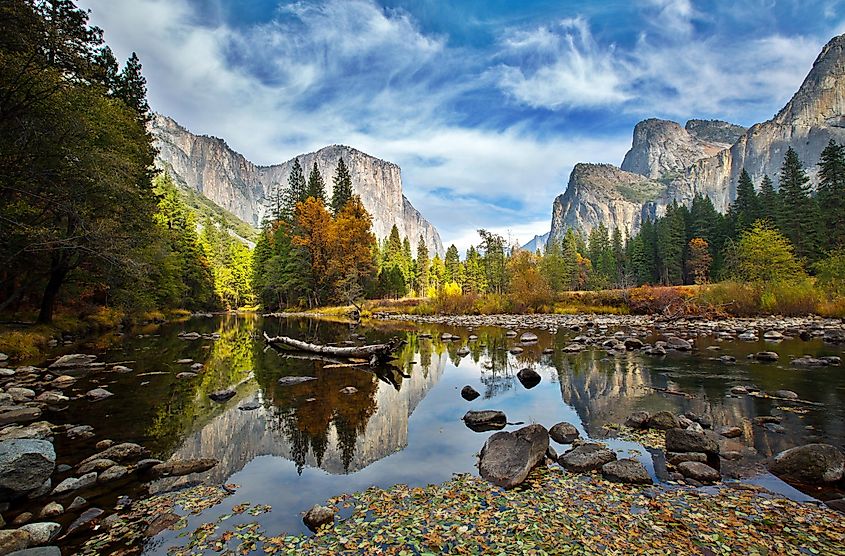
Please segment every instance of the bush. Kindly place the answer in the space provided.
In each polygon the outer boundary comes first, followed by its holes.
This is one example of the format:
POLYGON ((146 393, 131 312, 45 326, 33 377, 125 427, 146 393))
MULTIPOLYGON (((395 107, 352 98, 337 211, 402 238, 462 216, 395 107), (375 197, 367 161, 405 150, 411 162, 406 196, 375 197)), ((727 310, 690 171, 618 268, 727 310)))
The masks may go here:
POLYGON ((841 297, 845 296, 845 249, 841 249, 832 253, 826 258, 818 262, 814 266, 817 278, 817 284, 830 296, 837 296, 841 297))
POLYGON ((809 279, 796 282, 787 282, 783 281, 767 284, 764 288, 760 298, 760 306, 761 312, 771 314, 778 314, 786 316, 802 316, 816 313, 821 301, 820 293, 809 279))
POLYGON ((697 314, 697 304, 693 303, 692 291, 690 288, 643 286, 631 289, 628 293, 628 306, 633 314, 697 314))

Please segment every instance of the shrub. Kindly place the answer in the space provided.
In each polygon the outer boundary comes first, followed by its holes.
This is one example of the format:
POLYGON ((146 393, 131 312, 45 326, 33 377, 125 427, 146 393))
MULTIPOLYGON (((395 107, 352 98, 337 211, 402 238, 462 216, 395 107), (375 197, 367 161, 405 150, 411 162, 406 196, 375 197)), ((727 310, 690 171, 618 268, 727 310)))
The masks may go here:
POLYGON ((814 265, 814 269, 816 273, 818 285, 830 296, 845 296, 845 249, 839 249, 814 265))
POLYGON ((691 290, 687 288, 669 287, 643 286, 631 289, 628 293, 628 306, 633 314, 676 314, 680 315, 697 313, 691 290))

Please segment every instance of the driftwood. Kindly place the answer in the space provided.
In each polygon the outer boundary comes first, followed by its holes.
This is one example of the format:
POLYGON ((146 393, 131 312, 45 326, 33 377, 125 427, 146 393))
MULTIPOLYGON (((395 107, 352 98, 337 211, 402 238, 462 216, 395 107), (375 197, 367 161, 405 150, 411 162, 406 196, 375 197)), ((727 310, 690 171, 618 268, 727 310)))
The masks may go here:
POLYGON ((273 346, 326 356, 329 358, 362 359, 369 361, 370 366, 388 361, 391 357, 393 352, 405 342, 394 338, 386 343, 360 346, 351 346, 343 347, 315 344, 310 343, 284 336, 269 337, 265 331, 264 338, 266 343, 273 346))

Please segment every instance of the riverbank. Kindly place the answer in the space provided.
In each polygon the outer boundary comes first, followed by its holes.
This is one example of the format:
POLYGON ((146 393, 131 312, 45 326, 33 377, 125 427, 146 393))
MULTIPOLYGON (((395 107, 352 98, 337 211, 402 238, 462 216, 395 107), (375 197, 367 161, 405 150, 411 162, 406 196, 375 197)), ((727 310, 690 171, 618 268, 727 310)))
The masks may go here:
POLYGON ((753 486, 730 482, 703 490, 669 483, 665 486, 635 486, 609 482, 596 475, 581 476, 567 473, 555 466, 537 468, 520 489, 503 490, 473 476, 459 475, 444 483, 415 489, 404 485, 341 495, 328 501, 329 508, 344 516, 332 526, 321 528, 314 536, 286 535, 264 530, 253 518, 272 509, 265 506, 239 505, 216 521, 187 530, 184 515, 218 504, 226 504, 227 489, 202 487, 156 497, 138 503, 133 510, 112 520, 109 529, 87 542, 81 553, 93 556, 102 547, 124 544, 152 529, 182 530, 185 535, 182 547, 169 551, 173 556, 230 550, 242 553, 287 554, 609 554, 841 554, 845 549, 845 523, 839 513, 814 503, 795 502, 753 486))

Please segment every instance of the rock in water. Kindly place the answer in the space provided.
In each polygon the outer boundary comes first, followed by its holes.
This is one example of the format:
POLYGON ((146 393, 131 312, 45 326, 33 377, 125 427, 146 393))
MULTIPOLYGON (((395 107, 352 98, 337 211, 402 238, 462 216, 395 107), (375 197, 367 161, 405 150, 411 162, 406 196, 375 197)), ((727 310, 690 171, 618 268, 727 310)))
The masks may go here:
POLYGON ((640 429, 647 428, 650 416, 648 412, 644 411, 635 411, 628 416, 624 424, 629 428, 640 429))
POLYGON ((674 428, 666 431, 665 442, 666 452, 699 452, 713 454, 719 454, 719 447, 717 442, 705 434, 686 429, 674 428))
POLYGON ((769 470, 776 476, 810 484, 829 483, 840 481, 845 473, 845 457, 841 451, 833 445, 825 444, 808 444, 783 451, 776 455, 769 465, 769 470))
POLYGON ((667 411, 659 411, 649 418, 648 423, 648 427, 653 429, 666 430, 678 427, 679 426, 679 422, 676 416, 667 411))
POLYGON ((576 427, 569 423, 564 422, 553 425, 549 431, 551 439, 560 444, 571 444, 575 439, 579 438, 580 434, 576 427))
POLYGON ((45 440, 21 439, 14 439, 0 442, 0 501, 8 500, 22 496, 38 489, 49 479, 55 468, 56 455, 52 443, 45 440))
POLYGON ((52 369, 69 369, 87 367, 91 365, 97 358, 95 355, 79 354, 69 354, 62 356, 48 367, 52 369))
POLYGON ((560 456, 558 461, 567 471, 579 473, 583 473, 602 468, 603 465, 617 459, 616 453, 599 444, 591 443, 587 443, 578 446, 560 456))
POLYGON ((315 504, 303 517, 303 521, 309 529, 315 532, 322 526, 334 522, 335 511, 331 508, 315 504))
POLYGON ((707 483, 719 481, 721 478, 720 472, 716 470, 704 463, 691 461, 687 461, 679 464, 678 469, 684 477, 693 479, 703 483, 707 483))
POLYGON ((543 461, 549 446, 549 439, 548 432, 542 425, 533 424, 511 432, 499 432, 491 435, 482 449, 479 467, 481 477, 496 485, 507 489, 512 488, 522 483, 533 468, 543 461))
POLYGON ((476 399, 480 396, 480 393, 476 391, 473 387, 467 385, 462 388, 461 393, 462 398, 468 401, 472 401, 476 399))
POLYGON ((632 459, 623 459, 621 460, 608 462, 602 466, 602 474, 604 478, 611 481, 632 484, 651 484, 652 480, 644 466, 639 461, 632 459))
POLYGON ((154 477, 180 476, 207 471, 218 464, 218 460, 211 458, 201 458, 199 459, 177 460, 172 460, 153 466, 150 471, 154 477))
POLYGON ((213 392, 208 395, 211 400, 217 402, 224 402, 234 397, 236 393, 234 389, 229 388, 213 392))
POLYGON ((315 380, 317 380, 317 377, 305 376, 285 376, 287 377, 282 377, 277 381, 279 385, 285 386, 298 384, 315 380))
POLYGON ((776 352, 768 351, 763 351, 755 354, 754 357, 757 361, 772 362, 779 360, 779 356, 776 352))
POLYGON ((469 411, 464 415, 463 420, 466 426, 476 432, 483 432, 493 430, 500 430, 507 425, 507 418, 504 412, 491 410, 482 410, 480 411, 469 411))
POLYGON ((537 335, 532 332, 525 332, 519 338, 520 342, 525 343, 534 343, 538 341, 537 335))
POLYGON ((114 394, 109 391, 103 388, 96 388, 89 391, 85 394, 87 398, 91 401, 100 401, 107 398, 112 396, 114 394))
POLYGON ((530 389, 538 385, 541 380, 541 376, 537 372, 532 369, 524 368, 517 373, 517 377, 520 382, 526 389, 530 389))

